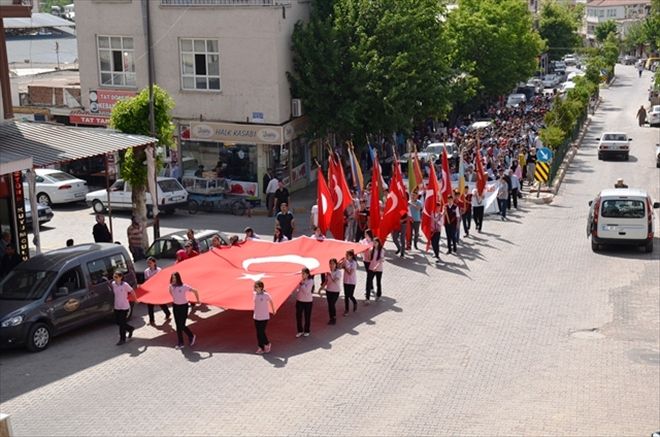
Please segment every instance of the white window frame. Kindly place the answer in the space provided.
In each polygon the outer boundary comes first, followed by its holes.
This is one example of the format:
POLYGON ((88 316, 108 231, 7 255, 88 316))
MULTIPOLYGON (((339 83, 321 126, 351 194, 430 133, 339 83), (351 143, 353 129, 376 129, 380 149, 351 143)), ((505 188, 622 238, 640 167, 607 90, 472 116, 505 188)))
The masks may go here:
POLYGON ((220 52, 218 39, 210 38, 183 37, 179 38, 180 72, 180 86, 183 91, 191 91, 216 93, 222 91, 220 52), (195 59, 196 55, 204 55, 205 59, 205 74, 198 74, 196 70, 197 67, 195 59), (209 56, 217 56, 217 74, 211 74, 209 66, 209 56), (192 71, 185 71, 186 67, 183 58, 187 56, 192 56, 192 65, 188 64, 188 69, 192 66, 192 71), (197 88, 198 80, 204 80, 206 84, 205 88, 197 88), (191 50, 184 50, 184 42, 190 42, 191 50), (217 81, 218 88, 210 88, 211 81, 217 81), (209 48, 209 42, 215 45, 216 52, 209 48), (203 42, 204 50, 199 49, 200 42, 203 42), (192 80, 192 87, 188 82, 192 80))
POLYGON ((98 78, 100 87, 125 88, 129 88, 133 89, 137 88, 137 82, 135 64, 135 38, 131 36, 113 35, 96 35, 98 78), (114 57, 113 52, 120 50, 122 57, 122 71, 114 71, 114 57), (110 70, 103 70, 101 61, 102 57, 102 52, 109 52, 110 70), (130 56, 132 60, 132 71, 125 68, 123 59, 130 56), (120 48, 116 47, 112 47, 113 38, 119 38, 120 48), (103 77, 105 75, 110 74, 110 83, 104 83, 103 77), (101 47, 101 43, 102 39, 107 39, 108 47, 101 47), (132 41, 128 45, 128 40, 132 41), (132 79, 132 83, 128 82, 132 79))

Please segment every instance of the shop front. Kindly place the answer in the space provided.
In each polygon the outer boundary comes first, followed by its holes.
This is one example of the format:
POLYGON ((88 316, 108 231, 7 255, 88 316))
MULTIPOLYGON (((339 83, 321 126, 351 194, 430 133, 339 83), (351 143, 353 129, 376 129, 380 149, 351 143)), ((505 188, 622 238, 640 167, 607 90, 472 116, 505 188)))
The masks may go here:
POLYGON ((22 171, 32 168, 32 159, 28 157, 20 157, 16 156, 6 160, 0 158, 0 238, 7 233, 11 238, 11 243, 16 249, 19 256, 23 261, 29 258, 29 249, 28 230, 26 216, 26 194, 24 191, 22 176, 22 171))
POLYGON ((263 193, 265 188, 262 184, 263 176, 269 168, 292 192, 309 185, 310 179, 312 156, 319 155, 310 151, 310 142, 304 137, 305 119, 301 118, 280 126, 192 121, 180 122, 180 141, 178 153, 173 153, 173 159, 180 160, 185 164, 182 176, 194 176, 192 168, 196 168, 197 176, 208 178, 226 178, 231 193, 264 200, 263 193))

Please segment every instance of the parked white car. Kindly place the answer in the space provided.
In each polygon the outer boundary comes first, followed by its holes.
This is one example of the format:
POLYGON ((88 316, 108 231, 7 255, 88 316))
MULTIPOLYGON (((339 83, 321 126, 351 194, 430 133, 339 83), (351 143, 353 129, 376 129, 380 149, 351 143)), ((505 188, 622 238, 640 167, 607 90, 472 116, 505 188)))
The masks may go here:
POLYGON ((506 107, 516 107, 522 104, 523 106, 526 102, 526 96, 523 94, 510 94, 507 99, 506 107))
POLYGON ((591 236, 592 251, 598 251, 604 244, 619 245, 634 245, 643 247, 647 253, 652 252, 655 226, 653 209, 660 208, 660 203, 652 202, 651 198, 646 191, 638 189, 617 188, 602 190, 595 199, 589 202, 590 207, 587 224, 587 237, 591 236))
POLYGON ((545 88, 554 88, 559 82, 559 81, 558 77, 554 74, 548 74, 543 77, 542 81, 545 88))
MULTIPOLYGON (((188 193, 180 183, 175 178, 157 177, 157 193, 159 209, 167 213, 173 213, 176 208, 181 208, 187 206, 188 193)), ((131 210, 133 208, 132 199, 132 190, 130 184, 122 179, 118 179, 109 189, 110 199, 110 205, 113 210, 116 209, 131 210)), ((108 197, 108 192, 104 189, 88 193, 85 197, 87 204, 91 206, 96 213, 102 213, 107 209, 108 197)), ((151 209, 152 202, 151 195, 145 192, 147 206, 149 214, 151 209)))
POLYGON ((575 55, 571 54, 567 55, 565 55, 563 59, 565 65, 568 66, 573 66, 577 64, 577 59, 575 55))
MULTIPOLYGON (((85 181, 62 171, 48 168, 38 168, 34 170, 36 183, 35 188, 38 203, 49 206, 56 203, 61 203, 78 202, 85 199, 85 195, 89 190, 85 181)), ((28 184, 27 179, 23 178, 23 189, 28 193, 28 184)))
POLYGON ((628 137, 626 133, 620 132, 604 132, 601 137, 596 139, 599 141, 598 150, 598 159, 601 160, 611 156, 622 156, 625 160, 629 160, 629 142, 633 140, 628 137))
POLYGON ((653 127, 657 126, 660 127, 660 105, 654 105, 648 113, 647 115, 648 121, 650 126, 653 127))

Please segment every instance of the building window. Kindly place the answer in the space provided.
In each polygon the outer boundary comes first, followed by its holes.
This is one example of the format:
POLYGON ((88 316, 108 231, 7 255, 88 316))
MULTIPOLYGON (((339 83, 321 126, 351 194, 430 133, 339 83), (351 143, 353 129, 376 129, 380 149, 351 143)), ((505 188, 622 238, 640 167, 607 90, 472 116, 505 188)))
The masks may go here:
POLYGON ((180 39, 182 89, 187 90, 205 90, 218 91, 221 89, 220 84, 220 66, 219 59, 218 40, 192 39, 180 39))
POLYGON ((99 66, 100 76, 100 85, 123 87, 136 87, 136 81, 134 57, 134 46, 132 37, 110 36, 97 36, 99 66))
POLYGON ((616 9, 608 9, 607 16, 610 17, 615 17, 617 16, 617 12, 616 9))

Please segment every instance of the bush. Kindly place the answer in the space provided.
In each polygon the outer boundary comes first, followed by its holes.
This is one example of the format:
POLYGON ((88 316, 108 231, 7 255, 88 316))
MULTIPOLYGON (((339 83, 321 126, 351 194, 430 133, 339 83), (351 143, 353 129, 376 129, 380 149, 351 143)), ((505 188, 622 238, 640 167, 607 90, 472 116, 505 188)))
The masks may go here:
POLYGON ((567 136, 565 132, 560 128, 554 125, 550 125, 545 128, 541 129, 540 134, 539 134, 544 145, 555 151, 565 141, 567 136))

